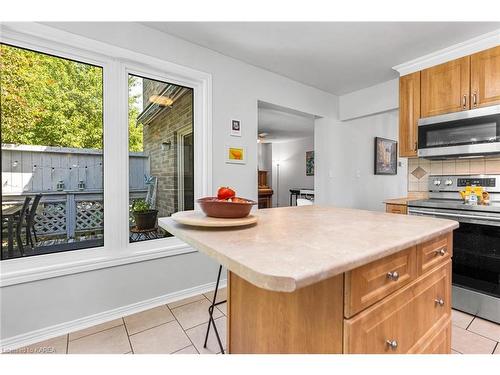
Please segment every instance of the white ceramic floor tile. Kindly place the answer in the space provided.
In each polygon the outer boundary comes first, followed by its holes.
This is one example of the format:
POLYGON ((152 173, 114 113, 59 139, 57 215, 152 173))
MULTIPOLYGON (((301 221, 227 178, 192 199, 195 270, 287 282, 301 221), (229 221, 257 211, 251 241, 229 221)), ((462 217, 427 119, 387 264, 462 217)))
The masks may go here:
POLYGON ((184 305, 194 302, 206 299, 206 297, 202 294, 201 294, 194 296, 190 297, 177 301, 173 302, 168 304, 168 307, 171 309, 184 305))
POLYGON ((166 354, 175 352, 187 347, 191 344, 190 340, 180 326, 176 321, 174 321, 152 328, 130 336, 132 347, 135 354, 166 354))
POLYGON ((465 313, 457 310, 452 310, 452 324, 461 328, 466 329, 474 318, 474 316, 465 313))
POLYGON ((172 354, 199 354, 195 347, 192 345, 188 347, 180 350, 172 354))
POLYGON ((491 340, 479 335, 456 326, 452 327, 452 343, 451 345, 452 349, 460 352, 464 354, 491 354, 493 351, 497 343, 495 341, 491 340))
POLYGON ((130 343, 124 326, 120 326, 116 327, 77 339, 69 342, 68 347, 68 354, 123 354, 131 351, 130 343))
MULTIPOLYGON (((188 329, 203 323, 208 322, 209 318, 208 309, 210 305, 209 301, 205 299, 205 300, 195 302, 172 309, 172 312, 183 328, 184 329, 188 329)), ((215 319, 223 315, 218 309, 214 309, 213 313, 214 319, 215 319)))
POLYGON ((63 335, 58 337, 50 339, 17 349, 12 351, 11 353, 16 354, 66 354, 67 346, 67 335, 63 335))
MULTIPOLYGON (((220 352, 220 347, 217 340, 213 327, 211 327, 209 337, 207 344, 207 348, 203 347, 205 337, 208 323, 206 323, 195 327, 186 331, 187 334, 195 346, 198 351, 202 354, 216 354, 220 352)), ((226 336, 227 328, 226 330, 227 320, 226 316, 221 318, 215 320, 215 321, 222 344, 225 350, 226 346, 226 336)))
POLYGON ((500 325, 480 318, 476 317, 467 329, 470 331, 481 335, 496 341, 500 341, 500 325))
POLYGON ((224 315, 227 315, 227 302, 216 306, 224 315))
POLYGON ((92 334, 108 329, 118 326, 123 325, 123 321, 122 318, 119 318, 114 320, 93 326, 90 327, 85 329, 70 333, 69 336, 69 341, 73 340, 92 334))
POLYGON ((175 319, 168 307, 166 305, 162 305, 155 308, 131 315, 124 317, 125 324, 129 335, 131 335, 162 324, 175 320, 175 319))
MULTIPOLYGON (((218 292, 217 293, 217 297, 216 302, 219 302, 227 299, 227 288, 225 287, 223 288, 219 288, 218 292)), ((204 294, 208 299, 211 302, 213 299, 214 292, 210 292, 204 294)))

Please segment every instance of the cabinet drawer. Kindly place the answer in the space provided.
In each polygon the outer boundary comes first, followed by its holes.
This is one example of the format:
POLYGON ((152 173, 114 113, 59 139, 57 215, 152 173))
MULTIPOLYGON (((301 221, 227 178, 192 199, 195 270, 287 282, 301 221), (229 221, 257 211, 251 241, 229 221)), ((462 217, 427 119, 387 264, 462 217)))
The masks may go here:
POLYGON ((433 268, 449 260, 452 256, 453 242, 453 237, 452 233, 447 234, 424 243, 417 246, 417 254, 418 274, 421 275, 427 272, 433 268))
POLYGON ((411 354, 451 354, 451 319, 447 319, 442 325, 437 325, 430 330, 428 332, 409 352, 411 354))
POLYGON ((353 318, 344 320, 344 353, 379 353, 398 354, 414 352, 422 346, 422 339, 429 335, 430 331, 443 326, 451 317, 451 260, 424 276, 420 278, 353 318), (393 347, 388 343, 394 343, 393 347))
POLYGON ((388 213, 403 214, 407 214, 407 206, 403 205, 393 204, 386 204, 386 212, 388 213))
POLYGON ((345 273, 345 287, 344 316, 350 317, 387 296, 401 287, 416 279, 417 275, 416 247, 412 247, 392 255, 368 264, 345 273))

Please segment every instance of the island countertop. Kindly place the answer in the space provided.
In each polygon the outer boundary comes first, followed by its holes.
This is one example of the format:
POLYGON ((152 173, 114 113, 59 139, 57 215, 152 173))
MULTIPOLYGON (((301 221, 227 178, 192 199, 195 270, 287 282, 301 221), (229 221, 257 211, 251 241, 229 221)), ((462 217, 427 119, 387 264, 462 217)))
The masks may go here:
POLYGON ((211 257, 232 272, 258 287, 274 291, 291 292, 361 266, 451 231, 459 226, 456 221, 418 216, 397 215, 380 212, 312 205, 306 206, 265 209, 256 211, 259 220, 256 225, 237 228, 206 228, 192 227, 176 223, 172 218, 162 218, 158 220, 160 226, 188 244, 211 257))

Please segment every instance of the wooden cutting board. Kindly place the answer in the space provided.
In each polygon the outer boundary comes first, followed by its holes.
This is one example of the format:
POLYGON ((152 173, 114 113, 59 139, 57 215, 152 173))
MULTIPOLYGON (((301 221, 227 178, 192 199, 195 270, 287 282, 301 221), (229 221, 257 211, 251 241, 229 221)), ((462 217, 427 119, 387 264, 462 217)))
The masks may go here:
POLYGON ((209 217, 205 215, 202 211, 197 211, 192 210, 188 211, 183 211, 175 213, 170 217, 177 222, 185 225, 205 227, 235 227, 249 225, 257 223, 258 217, 250 214, 246 217, 242 218, 219 218, 209 217))

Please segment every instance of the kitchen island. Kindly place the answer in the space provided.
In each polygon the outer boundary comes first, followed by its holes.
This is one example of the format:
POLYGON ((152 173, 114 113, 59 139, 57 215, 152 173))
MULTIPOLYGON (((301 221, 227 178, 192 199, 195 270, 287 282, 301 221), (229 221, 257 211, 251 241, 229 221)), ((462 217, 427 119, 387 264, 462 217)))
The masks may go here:
POLYGON ((451 332, 451 276, 452 232, 459 224, 454 221, 415 216, 395 215, 378 212, 317 206, 302 206, 260 210, 256 214, 259 218, 257 225, 228 229, 199 228, 178 224, 170 218, 159 218, 159 225, 196 249, 206 254, 228 269, 228 353, 449 353, 451 332))

